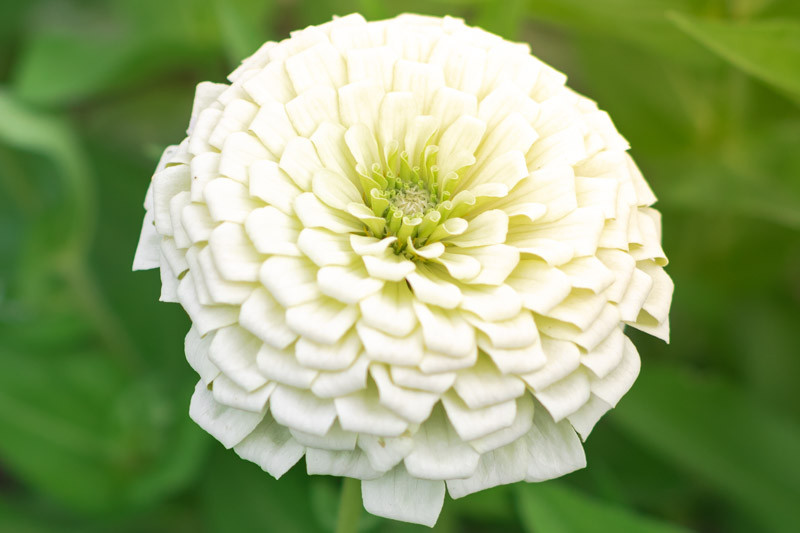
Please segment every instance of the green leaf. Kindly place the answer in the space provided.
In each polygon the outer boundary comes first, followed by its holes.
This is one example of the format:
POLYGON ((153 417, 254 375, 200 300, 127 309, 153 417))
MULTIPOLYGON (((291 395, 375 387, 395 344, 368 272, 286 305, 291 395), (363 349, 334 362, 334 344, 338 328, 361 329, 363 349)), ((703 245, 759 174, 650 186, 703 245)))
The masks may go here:
POLYGON ((243 460, 230 450, 225 450, 216 442, 216 451, 211 462, 207 466, 203 489, 203 504, 200 512, 204 513, 209 533, 234 531, 242 533, 272 531, 284 533, 312 533, 322 531, 311 514, 309 481, 302 464, 298 465, 279 480, 273 478, 254 464, 243 460))
POLYGON ((800 493, 800 427, 794 422, 781 416, 770 408, 751 399, 729 384, 717 379, 694 377, 682 371, 649 363, 644 369, 636 385, 611 418, 621 428, 660 455, 704 480, 771 530, 780 531, 788 524, 800 523, 800 516, 795 496, 800 493))
POLYGON ((534 533, 600 533, 606 531, 640 533, 674 533, 685 532, 685 529, 644 516, 620 506, 611 504, 589 497, 561 482, 552 481, 532 484, 519 484, 515 487, 516 505, 525 530, 534 533))
MULTIPOLYGON (((530 0, 528 4, 528 11, 531 16, 538 19, 578 30, 583 34, 589 34, 623 42, 640 47, 652 54, 656 54, 666 61, 679 63, 698 68, 706 68, 715 61, 714 57, 675 28, 665 16, 669 9, 689 14, 697 9, 697 3, 691 0, 607 0, 600 2, 593 0, 530 0)), ((534 36, 531 40, 535 52, 536 41, 534 36)))
POLYGON ((678 13, 670 13, 670 18, 677 27, 715 53, 737 67, 753 76, 795 96, 800 96, 800 22, 793 20, 763 20, 743 22, 737 22, 718 20, 705 20, 678 13))

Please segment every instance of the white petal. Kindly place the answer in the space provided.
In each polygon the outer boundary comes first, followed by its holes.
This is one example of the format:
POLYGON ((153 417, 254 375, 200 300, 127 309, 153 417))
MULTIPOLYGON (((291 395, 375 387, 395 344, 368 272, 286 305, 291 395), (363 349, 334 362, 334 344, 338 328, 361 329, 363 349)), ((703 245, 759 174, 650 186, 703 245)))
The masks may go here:
POLYGON ((529 482, 538 482, 556 478, 585 467, 586 459, 580 440, 570 424, 566 420, 556 423, 544 409, 536 409, 531 430, 524 437, 528 447, 529 455, 525 480, 529 482))
POLYGON ((503 283, 519 263, 520 257, 519 251, 513 247, 505 245, 494 245, 472 248, 456 248, 451 250, 450 253, 474 258, 480 263, 481 269, 478 275, 468 280, 469 284, 476 284, 499 285, 503 283))
POLYGON ((443 504, 445 492, 445 483, 441 481, 432 481, 420 479, 409 474, 403 465, 399 465, 379 478, 362 482, 362 496, 365 509, 371 514, 397 520, 425 525, 432 528, 437 520, 443 504))
POLYGON ((192 243, 196 244, 202 242, 207 242, 216 224, 211 218, 206 206, 194 204, 190 204, 183 209, 181 215, 181 220, 183 227, 192 243))
POLYGON ((342 210, 346 210, 349 203, 356 202, 362 202, 361 193, 349 179, 335 172, 325 169, 316 172, 312 181, 312 189, 317 198, 333 209, 342 210))
POLYGON ((401 281, 416 269, 416 264, 402 256, 394 253, 391 249, 387 249, 380 255, 364 255, 363 260, 368 273, 374 278, 389 281, 401 281))
POLYGON ((208 350, 214 336, 213 332, 201 337, 196 327, 193 324, 185 338, 185 352, 187 360, 192 368, 198 373, 202 381, 207 385, 213 381, 221 372, 210 360, 208 356, 208 350))
POLYGON ((577 410, 590 399, 590 383, 586 372, 579 368, 568 376, 557 382, 535 392, 535 397, 548 411, 555 421, 560 421, 577 410))
POLYGON ((414 441, 414 447, 412 451, 404 460, 405 467, 412 476, 424 479, 440 480, 469 477, 474 473, 480 457, 478 453, 462 440, 452 427, 444 412, 444 409, 437 405, 429 419, 424 423, 413 437, 414 441))
POLYGON ((628 321, 635 322, 653 286, 654 280, 640 269, 636 268, 633 272, 630 283, 624 296, 618 305, 621 317, 623 321, 628 321))
POLYGON ((638 263, 637 268, 650 276, 653 280, 653 286, 642 308, 659 322, 663 322, 668 319, 670 307, 674 290, 674 283, 661 266, 660 267, 649 261, 638 263))
POLYGON ((304 447, 293 439, 288 429, 275 421, 270 414, 266 414, 261 422, 252 433, 234 447, 234 451, 243 459, 254 462, 275 478, 279 478, 301 459, 305 452, 304 447))
POLYGON ((350 234, 335 233, 326 229, 310 228, 305 228, 300 233, 297 243, 298 248, 310 259, 320 267, 330 265, 349 265, 353 260, 353 252, 350 246, 350 234))
POLYGON ((133 270, 147 270, 159 267, 160 244, 162 238, 156 230, 154 223, 154 217, 152 211, 146 211, 133 263, 133 270))
POLYGON ((377 390, 372 387, 349 395, 335 398, 334 402, 342 428, 349 431, 372 434, 377 436, 396 437, 403 433, 408 428, 408 422, 380 404, 377 390))
POLYGON ((380 403, 410 422, 421 423, 428 418, 434 405, 440 399, 438 394, 400 387, 393 383, 386 368, 382 365, 377 364, 370 367, 370 372, 378 388, 380 403))
POLYGON ((324 294, 341 302, 349 304, 355 304, 370 295, 379 292, 383 285, 383 281, 370 276, 363 265, 355 266, 356 265, 344 266, 333 265, 320 268, 317 274, 318 289, 324 294))
POLYGON ((294 256, 299 256, 300 252, 296 244, 302 225, 296 218, 289 216, 272 206, 267 206, 252 211, 247 217, 245 223, 245 229, 256 250, 261 253, 294 256))
POLYGON ((362 348, 359 338, 353 328, 349 333, 333 344, 322 344, 314 342, 304 337, 300 338, 295 345, 295 355, 299 363, 306 367, 321 370, 332 370, 336 371, 348 368, 355 360, 362 348))
POLYGON ((592 256, 573 259, 568 263, 559 267, 560 270, 569 276, 571 285, 577 288, 588 289, 595 293, 599 293, 606 289, 615 281, 615 277, 612 271, 605 266, 600 260, 592 256))
POLYGON ((624 344, 623 355, 621 361, 612 371, 602 378, 590 378, 590 387, 593 394, 604 401, 613 408, 631 387, 639 374, 641 365, 640 358, 635 346, 629 338, 624 336, 624 344))
POLYGON ((541 336, 542 348, 547 358, 547 362, 540 370, 519 376, 535 390, 543 389, 567 376, 579 367, 580 361, 580 349, 572 342, 553 339, 546 336, 541 336))
POLYGON ((418 366, 423 373, 434 374, 455 371, 474 366, 477 360, 478 352, 477 347, 473 347, 468 354, 459 357, 455 357, 427 350, 418 366))
POLYGON ((259 140, 249 133, 241 131, 230 134, 225 140, 219 159, 219 171, 222 176, 229 177, 246 185, 248 181, 248 167, 253 163, 260 160, 270 160, 274 158, 259 140))
POLYGON ((515 376, 504 375, 484 356, 479 358, 475 366, 459 373, 454 386, 456 392, 470 409, 477 409, 503 402, 519 397, 525 392, 525 383, 519 378, 515 376))
POLYGON ((297 429, 304 432, 319 435, 324 435, 330 430, 336 417, 336 411, 333 404, 330 400, 320 399, 310 392, 280 384, 273 392, 269 402, 270 412, 277 422, 285 426, 297 429))
POLYGON ((369 363, 369 359, 362 355, 356 359, 354 363, 348 368, 344 370, 336 372, 321 372, 314 380, 310 388, 314 394, 322 398, 332 398, 346 395, 365 388, 367 383, 367 371, 369 363))
POLYGON ((519 294, 507 285, 493 286, 469 285, 461 288, 463 298, 461 308, 471 312, 486 321, 500 321, 510 319, 518 315, 522 309, 522 303, 519 294))
MULTIPOLYGON (((288 141, 297 135, 286 113, 284 106, 276 101, 266 101, 261 104, 258 112, 250 124, 249 128, 272 154, 277 155, 281 154, 285 148, 288 141)), ((251 164, 250 172, 251 180, 253 173, 251 164)))
POLYGON ((175 303, 181 300, 178 293, 179 281, 176 275, 170 266, 169 262, 162 251, 159 255, 160 261, 160 266, 159 273, 162 284, 160 294, 159 301, 175 303))
POLYGON ((447 275, 439 266, 435 269, 431 266, 424 266, 420 264, 415 271, 408 274, 406 278, 415 296, 418 301, 433 305, 447 309, 453 309, 458 306, 461 301, 462 296, 458 286, 447 281, 447 275))
POLYGON ((297 187, 303 191, 310 191, 314 173, 318 170, 322 168, 322 164, 312 143, 306 137, 295 137, 289 141, 281 157, 279 167, 290 177, 297 187))
POLYGON ((426 305, 420 302, 414 301, 413 306, 422 327, 423 337, 427 348, 435 352, 452 357, 465 357, 471 355, 475 350, 476 344, 474 328, 463 318, 462 312, 448 310, 426 305))
POLYGON ((592 430, 601 417, 613 407, 593 394, 587 402, 579 409, 567 417, 567 419, 580 436, 583 441, 587 439, 592 430))
POLYGON ((366 454, 373 468, 382 472, 386 472, 394 467, 410 453, 413 447, 413 441, 411 437, 403 436, 393 438, 385 437, 379 437, 363 433, 358 435, 358 445, 366 454))
POLYGON ((215 401, 223 405, 234 408, 259 413, 263 412, 269 397, 276 387, 276 383, 268 383, 252 391, 247 391, 239 386, 223 374, 219 376, 214 380, 212 390, 215 401))
POLYGON ((328 121, 335 123, 340 123, 338 108, 338 98, 336 90, 330 87, 324 87, 320 86, 307 90, 286 104, 286 111, 296 131, 302 136, 307 138, 311 136, 323 122, 328 121))
POLYGON ((234 306, 223 305, 215 306, 207 306, 200 303, 197 297, 191 272, 188 272, 183 278, 178 285, 177 294, 181 304, 189 316, 200 335, 204 335, 209 332, 219 328, 233 324, 237 321, 238 315, 238 308, 234 306))
POLYGON ((538 337, 531 345, 522 348, 508 349, 497 348, 491 343, 486 335, 482 334, 478 336, 478 347, 489 355, 500 371, 506 374, 522 374, 532 372, 544 366, 547 360, 538 337))
POLYGON ((404 387, 439 393, 443 393, 451 387, 455 381, 456 377, 456 372, 450 372, 427 374, 421 372, 417 369, 412 367, 391 366, 390 371, 393 382, 404 387))
POLYGON ((293 342, 298 336, 289 329, 285 321, 285 311, 265 288, 258 288, 252 292, 246 301, 242 304, 239 316, 239 324, 263 341, 273 347, 279 349, 283 349, 293 342))
POLYGON ((317 266, 303 258, 279 256, 273 256, 266 260, 260 268, 259 277, 262 283, 282 306, 287 307, 297 305, 315 300, 321 296, 316 281, 317 266))
POLYGON ((235 383, 249 392, 264 385, 267 380, 261 375, 256 364, 256 358, 259 350, 262 345, 261 341, 237 325, 219 329, 209 347, 209 358, 225 375, 235 383))
POLYGON ((256 252, 241 225, 234 223, 226 222, 217 227, 211 234, 209 243, 215 264, 222 277, 230 281, 257 281, 259 269, 263 261, 263 257, 256 252))
POLYGON ((388 335, 379 330, 367 326, 363 317, 356 324, 356 330, 369 360, 388 363, 394 365, 401 365, 410 366, 418 364, 422 359, 424 353, 423 340, 420 327, 403 337, 396 337, 388 335))
POLYGON ((508 215, 504 212, 500 210, 490 210, 482 213, 469 221, 469 225, 466 231, 459 235, 448 237, 445 241, 459 247, 471 247, 497 245, 505 242, 508 229, 508 215))
POLYGON ((241 304, 247 299, 254 289, 254 285, 249 283, 235 282, 228 281, 222 278, 216 266, 212 257, 210 248, 206 246, 197 253, 197 261, 200 270, 194 270, 195 276, 202 276, 204 284, 212 303, 219 304, 227 304, 236 305, 241 304))
POLYGON ((307 448, 306 455, 307 474, 312 475, 323 475, 344 476, 364 480, 376 479, 383 474, 372 467, 366 455, 359 449, 344 451, 323 450, 312 448, 307 448))
POLYGON ((224 406, 215 401, 212 393, 201 380, 195 388, 191 401, 189 411, 190 417, 202 428, 223 444, 226 448, 230 448, 238 444, 255 429, 264 416, 264 413, 254 413, 224 406))
POLYGON ((407 284, 389 282, 384 285, 382 290, 360 301, 359 306, 364 324, 396 337, 406 337, 417 325, 418 321, 411 304, 413 296, 407 284))
POLYGON ((519 293, 523 302, 523 306, 541 314, 545 314, 566 298, 572 288, 567 276, 562 272, 550 266, 545 262, 533 259, 521 260, 518 266, 505 282, 519 293))
POLYGON ((547 312, 547 316, 574 325, 581 330, 587 329, 598 317, 602 312, 606 304, 606 298, 602 295, 598 295, 587 289, 574 289, 567 298, 547 312))
POLYGON ((302 192, 286 173, 274 161, 255 161, 249 168, 249 192, 251 196, 259 198, 290 216, 293 212, 293 200, 302 192))
POLYGON ((346 212, 334 209, 324 204, 312 193, 303 193, 296 198, 294 202, 294 208, 297 215, 305 227, 324 228, 336 233, 349 233, 362 231, 362 227, 356 218, 346 212))
POLYGON ((340 53, 330 42, 322 42, 301 52, 295 54, 286 59, 285 64, 287 73, 297 93, 300 94, 309 89, 322 85, 337 87, 343 84, 346 79, 345 65, 340 53))
POLYGON ((312 301, 289 308, 286 313, 286 321, 290 328, 299 334, 319 343, 326 344, 332 344, 338 341, 353 325, 358 317, 358 310, 353 306, 341 303, 335 300, 323 297, 312 301))
POLYGON ((189 166, 185 165, 173 165, 165 168, 154 175, 152 181, 153 212, 156 230, 162 235, 172 235, 173 231, 171 219, 170 206, 171 199, 180 192, 189 190, 191 177, 189 166))
POLYGON ((479 438, 509 426, 513 423, 516 415, 516 402, 512 400, 477 409, 469 408, 454 392, 448 392, 442 398, 442 403, 453 426, 462 440, 467 441, 479 438))
POLYGON ((528 449, 525 441, 519 439, 503 447, 487 452, 482 455, 475 472, 471 477, 461 480, 447 480, 448 492, 452 498, 460 498, 467 495, 496 486, 508 484, 523 480, 527 473, 519 466, 525 463, 528 456, 528 449))
POLYGON ((344 431, 337 421, 324 436, 307 433, 294 429, 290 428, 290 432, 297 441, 305 446, 312 448, 343 451, 348 450, 354 450, 356 445, 358 435, 355 433, 344 431))
POLYGON ((250 198, 248 188, 243 184, 228 178, 217 178, 210 181, 204 189, 204 199, 212 219, 217 222, 226 221, 240 223, 244 222, 249 213, 262 205, 250 198))
POLYGON ((463 314, 466 320, 476 328, 486 334, 493 346, 503 349, 523 348, 529 346, 537 340, 538 332, 531 311, 525 310, 510 319, 493 322, 485 321, 470 313, 463 314))
POLYGON ((291 348, 284 350, 278 350, 266 345, 262 345, 257 355, 256 362, 259 372, 268 379, 283 384, 303 388, 308 388, 318 373, 316 370, 311 369, 301 366, 297 361, 291 348))
POLYGON ((477 439, 472 440, 469 444, 477 451, 482 454, 509 444, 519 439, 529 431, 533 425, 534 409, 534 401, 530 394, 525 394, 516 399, 517 408, 515 418, 511 425, 477 439))

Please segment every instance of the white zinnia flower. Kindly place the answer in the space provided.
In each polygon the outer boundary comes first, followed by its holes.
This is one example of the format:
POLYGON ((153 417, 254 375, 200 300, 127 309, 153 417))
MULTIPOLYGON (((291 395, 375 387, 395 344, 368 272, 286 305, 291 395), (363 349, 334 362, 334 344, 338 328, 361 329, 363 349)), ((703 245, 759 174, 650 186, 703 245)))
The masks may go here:
POLYGON ((586 465, 581 440, 631 386, 641 365, 636 349, 622 331, 627 324, 667 340, 672 281, 663 270, 659 212, 649 207, 656 199, 626 151, 629 146, 596 104, 564 87, 564 76, 530 55, 528 46, 509 42, 456 19, 406 15, 374 23, 353 15, 293 33, 289 39, 265 44, 230 76, 231 84, 200 83, 186 140, 166 151, 147 191, 145 220, 134 269, 161 268, 162 301, 180 302, 194 323, 186 338, 186 357, 200 376, 190 407, 191 418, 226 446, 278 478, 305 455, 308 473, 361 478, 364 506, 373 514, 432 526, 442 507, 445 488, 456 498, 496 485, 555 478, 586 465))

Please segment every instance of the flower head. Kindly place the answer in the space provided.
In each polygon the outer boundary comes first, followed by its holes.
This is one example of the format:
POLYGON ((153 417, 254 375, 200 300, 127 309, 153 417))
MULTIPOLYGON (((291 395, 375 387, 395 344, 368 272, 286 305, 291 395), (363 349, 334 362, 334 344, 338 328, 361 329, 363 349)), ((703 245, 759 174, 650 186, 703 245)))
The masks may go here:
POLYGON ((586 465, 580 440, 632 385, 640 366, 637 350, 622 331, 626 324, 667 339, 672 283, 663 270, 659 213, 650 207, 655 199, 606 113, 564 86, 565 77, 530 55, 528 46, 512 43, 455 19, 408 15, 373 23, 353 15, 299 31, 280 43, 267 43, 230 75, 230 84, 200 83, 186 140, 165 152, 147 195, 145 221, 134 268, 161 268, 162 300, 180 302, 194 323, 186 338, 186 357, 201 377, 189 407, 192 418, 222 443, 278 478, 305 455, 308 472, 360 478, 365 507, 377 515, 433 525, 441 508, 446 487, 454 498, 500 484, 551 479, 586 465))

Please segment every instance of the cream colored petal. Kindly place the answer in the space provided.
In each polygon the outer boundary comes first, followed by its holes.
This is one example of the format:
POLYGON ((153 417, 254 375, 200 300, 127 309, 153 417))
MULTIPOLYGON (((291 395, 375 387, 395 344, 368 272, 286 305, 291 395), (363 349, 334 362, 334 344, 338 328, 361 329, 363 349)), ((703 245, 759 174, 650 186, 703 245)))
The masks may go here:
POLYGON ((525 482, 538 482, 556 478, 585 467, 586 461, 584 451, 579 438, 568 421, 554 422, 551 416, 543 409, 536 409, 534 416, 534 425, 525 437, 529 454, 525 482))
POLYGON ((454 392, 450 391, 442 395, 442 403, 449 419, 460 438, 465 441, 469 441, 482 437, 506 427, 510 427, 516 417, 516 402, 512 400, 491 405, 486 407, 474 409, 469 407, 454 392))
POLYGON ((278 209, 286 215, 293 215, 293 200, 302 192, 291 178, 273 161, 257 161, 249 167, 249 192, 251 197, 255 197, 278 209))
POLYGON ((335 233, 345 233, 360 232, 364 230, 356 218, 346 212, 333 209, 324 204, 312 193, 303 193, 296 198, 294 202, 294 209, 298 217, 305 227, 327 229, 335 233))
POLYGON ((541 341, 537 337, 536 341, 525 347, 512 349, 503 349, 495 347, 490 341, 486 335, 480 334, 478 337, 478 345, 480 349, 489 355, 497 367, 505 374, 521 374, 533 372, 544 366, 547 360, 541 345, 541 341))
POLYGON ((346 395, 365 388, 367 383, 367 371, 369 363, 369 359, 361 354, 350 367, 344 370, 336 372, 321 372, 312 383, 311 389, 314 394, 322 398, 332 398, 346 395))
MULTIPOLYGON (((297 133, 289 120, 284 106, 280 103, 276 101, 266 101, 260 105, 260 107, 249 128, 258 138, 261 142, 273 155, 278 156, 284 151, 287 141, 297 136, 297 133)), ((250 175, 252 180, 252 164, 250 175)))
POLYGON ((456 377, 456 372, 448 372, 429 374, 422 373, 418 368, 397 366, 393 365, 390 368, 391 377, 394 383, 404 387, 439 393, 443 393, 451 387, 455 381, 456 377))
POLYGON ((307 474, 312 475, 323 475, 344 476, 364 480, 371 480, 379 477, 384 473, 374 469, 371 465, 367 456, 359 449, 344 451, 338 451, 307 448, 306 455, 307 474))
POLYGON ((520 397, 526 390, 525 384, 519 377, 502 374, 498 369, 487 357, 479 357, 477 365, 458 373, 453 389, 470 409, 478 409, 520 397))
POLYGON ((537 390, 534 394, 536 398, 548 411, 555 421, 560 421, 577 410, 590 399, 590 383, 587 373, 579 368, 563 379, 543 389, 537 390))
POLYGON ((379 403, 378 391, 374 388, 368 388, 348 395, 334 398, 334 402, 342 428, 349 431, 387 437, 396 437, 402 434, 408 427, 408 422, 402 418, 394 414, 388 409, 379 403))
POLYGON ((354 304, 371 295, 381 290, 384 281, 371 277, 363 265, 353 265, 345 266, 333 265, 321 267, 317 273, 317 281, 320 292, 343 303, 354 304))
POLYGON ((170 202, 174 196, 183 191, 189 190, 191 177, 188 165, 175 165, 167 167, 154 175, 152 179, 153 216, 154 216, 155 227, 159 234, 164 235, 172 235, 173 230, 172 226, 170 208, 170 202))
POLYGON ((364 452, 367 456, 372 466, 377 470, 385 472, 392 469, 410 453, 413 447, 413 439, 407 436, 402 436, 393 438, 383 437, 379 437, 363 433, 358 435, 358 445, 364 452))
POLYGON ((350 265, 353 260, 353 252, 350 247, 350 235, 331 232, 325 229, 311 228, 306 228, 301 231, 297 241, 298 248, 318 266, 339 265, 350 265))
POLYGON ((440 480, 469 477, 474 473, 480 457, 478 453, 461 439, 452 426, 446 416, 443 408, 438 405, 434 408, 431 416, 419 429, 413 436, 414 448, 404 460, 405 467, 412 476, 423 479, 440 480))
POLYGON ((475 331, 464 318, 462 312, 443 309, 433 306, 428 306, 420 302, 414 301, 413 306, 422 327, 423 336, 426 347, 431 350, 452 357, 466 357, 476 350, 475 331))
POLYGON ((254 462, 271 475, 277 479, 284 474, 301 459, 305 452, 304 447, 293 439, 288 429, 275 421, 268 412, 255 429, 243 440, 234 447, 234 451, 243 459, 254 462))
POLYGON ((638 352, 630 339, 624 336, 624 347, 621 361, 614 369, 602 378, 590 376, 590 387, 593 394, 611 406, 614 407, 629 389, 633 384, 638 376, 641 364, 638 352))
POLYGON ((183 227, 192 243, 195 244, 202 242, 207 242, 216 224, 211 218, 206 205, 190 204, 183 209, 181 215, 181 220, 183 227))
POLYGON ((518 292, 522 298, 523 306, 541 314, 546 314, 559 303, 565 299, 570 292, 571 286, 568 276, 544 262, 536 259, 523 259, 518 266, 507 279, 506 283, 518 292))
POLYGON ((241 225, 230 222, 225 222, 214 229, 209 238, 209 244, 216 268, 225 280, 232 281, 238 281, 253 282, 258 280, 258 273, 265 257, 257 253, 241 225))
POLYGON ((464 318, 471 324, 486 335, 494 346, 504 349, 524 348, 534 343, 538 336, 537 328, 530 311, 524 310, 511 319, 492 322, 485 321, 470 313, 465 313, 464 318))
POLYGON ((319 370, 331 370, 336 371, 348 368, 355 360, 362 348, 361 343, 354 328, 349 333, 333 344, 322 344, 314 342, 304 337, 300 338, 295 345, 294 349, 297 360, 303 366, 319 370))
POLYGON ((186 358, 190 365, 198 374, 203 382, 207 385, 213 381, 221 372, 211 361, 208 356, 208 350, 214 336, 213 332, 201 337, 196 327, 192 325, 185 338, 185 352, 186 358))
POLYGON ((503 447, 487 452, 482 455, 474 474, 468 478, 460 480, 448 480, 447 485, 450 496, 455 499, 483 490, 493 487, 522 481, 527 473, 520 468, 528 456, 528 448, 524 440, 517 440, 503 447))
POLYGON ((285 107, 288 116, 298 134, 309 139, 323 122, 329 121, 335 123, 340 121, 338 109, 338 96, 336 90, 330 87, 319 86, 307 90, 287 103, 285 107))
POLYGON ((330 430, 336 418, 336 412, 332 401, 319 398, 307 391, 279 384, 273 392, 269 402, 270 412, 277 422, 285 426, 297 429, 311 434, 324 435, 330 430))
POLYGON ((178 285, 177 292, 178 299, 190 318, 193 324, 197 328, 199 335, 204 335, 209 332, 235 323, 238 317, 238 308, 234 306, 223 305, 215 306, 208 306, 201 304, 197 298, 192 273, 188 272, 180 281, 178 285))
POLYGON ((317 376, 319 371, 304 367, 298 363, 291 348, 280 350, 271 347, 270 345, 263 344, 257 353, 256 362, 258 370, 266 379, 285 385, 302 388, 308 388, 317 376))
POLYGON ((311 141, 304 137, 295 137, 288 142, 279 162, 279 166, 291 179, 300 190, 305 191, 310 191, 314 173, 323 167, 315 148, 311 141))
POLYGON ((409 366, 417 364, 421 361, 424 353, 423 340, 420 328, 403 337, 395 337, 366 325, 366 321, 363 318, 356 323, 356 330, 366 353, 370 360, 388 363, 394 365, 404 365, 409 366))
POLYGON ((295 429, 290 428, 290 432, 295 439, 302 445, 320 450, 330 450, 341 451, 354 450, 355 448, 358 436, 356 433, 344 431, 336 420, 330 429, 325 435, 321 436, 308 433, 295 429))
POLYGON ((300 94, 307 90, 323 85, 338 87, 345 83, 346 75, 344 60, 338 50, 328 42, 322 42, 288 58, 285 62, 286 70, 296 92, 300 94))
POLYGON ((595 425, 604 414, 613 407, 593 394, 587 402, 579 409, 566 418, 572 426, 578 433, 583 441, 587 439, 595 425))
POLYGON ((479 453, 483 454, 509 444, 521 438, 532 428, 534 415, 534 401, 531 395, 527 393, 516 399, 517 407, 515 418, 511 425, 477 439, 472 440, 469 444, 479 453))
POLYGON ((413 423, 422 423, 429 417, 434 405, 439 399, 439 395, 434 393, 400 387, 392 381, 385 366, 378 364, 373 364, 370 368, 370 372, 377 386, 381 405, 388 408, 394 413, 413 423))
POLYGON ((359 302, 359 306, 364 324, 388 334, 399 337, 405 337, 415 328, 418 322, 417 318, 412 307, 413 296, 406 283, 386 282, 380 292, 375 293, 359 302))
POLYGON ((286 316, 287 323, 292 330, 309 339, 322 344, 332 344, 338 341, 353 325, 358 317, 358 310, 354 306, 342 303, 330 298, 322 297, 287 309, 286 316))
POLYGON ((276 383, 268 383, 252 391, 248 391, 242 388, 223 374, 219 376, 214 380, 212 390, 215 401, 220 404, 234 408, 257 413, 262 413, 270 395, 276 386, 276 383))
POLYGON ((364 255, 362 258, 367 271, 371 277, 387 281, 402 281, 416 269, 416 264, 402 256, 395 253, 390 249, 386 249, 381 255, 364 255))
POLYGON ((403 465, 399 465, 379 478, 362 482, 362 496, 365 508, 369 513, 387 518, 425 525, 432 528, 437 520, 443 504, 445 492, 445 483, 441 481, 432 481, 421 479, 409 474, 403 465))
POLYGON ((219 171, 222 176, 228 177, 244 184, 248 183, 248 167, 253 163, 260 160, 270 160, 274 158, 257 138, 248 133, 242 132, 231 133, 226 139, 220 155, 219 166, 219 171))
POLYGON ((457 248, 451 247, 448 251, 450 258, 456 255, 470 257, 478 261, 480 265, 480 271, 478 275, 466 280, 470 285, 475 284, 498 285, 502 284, 519 263, 520 255, 518 249, 502 244, 497 245, 468 248, 457 248))
POLYGON ((264 413, 254 413, 224 406, 215 401, 212 393, 201 380, 195 388, 191 401, 189 411, 190 417, 202 428, 223 444, 228 449, 238 444, 255 429, 264 416, 264 413))
POLYGON ((460 307, 475 314, 483 320, 489 322, 508 320, 518 315, 522 309, 522 300, 518 293, 507 285, 494 286, 482 285, 466 285, 461 288, 463 299, 460 307))
POLYGON ((259 278, 261 282, 270 292, 277 302, 285 307, 289 307, 309 302, 321 297, 316 281, 317 269, 316 265, 303 258, 280 256, 273 256, 266 260, 262 265, 259 272, 259 278))
POLYGON ((542 347, 548 362, 540 369, 534 372, 519 376, 535 390, 546 388, 569 375, 579 367, 581 354, 577 346, 572 342, 553 339, 542 335, 541 339, 542 347))
POLYGON ((508 215, 500 210, 490 210, 482 213, 469 221, 469 226, 462 234, 449 237, 443 240, 448 243, 460 247, 472 247, 497 245, 505 242, 508 229, 508 215))
POLYGON ((565 299, 546 313, 546 316, 574 325, 581 330, 587 329, 601 314, 606 304, 606 300, 603 295, 598 295, 587 289, 574 289, 565 299))
POLYGON ((202 275, 205 286, 210 296, 211 300, 214 304, 223 304, 240 305, 249 297, 255 287, 252 283, 232 282, 223 279, 214 263, 209 247, 204 247, 197 255, 199 270, 193 270, 196 276, 202 275))
POLYGON ((209 358, 222 372, 237 385, 250 392, 264 385, 268 380, 259 373, 256 363, 256 358, 262 344, 260 340, 237 325, 222 328, 216 331, 214 338, 209 347, 209 358))
POLYGON ((457 286, 446 279, 449 277, 441 268, 420 264, 414 272, 410 272, 406 278, 414 294, 416 300, 443 308, 448 309, 453 309, 459 305, 462 299, 461 292, 457 286))
POLYGON ((288 347, 297 337, 296 333, 289 329, 285 320, 285 310, 264 287, 254 290, 242 305, 239 315, 239 324, 264 342, 279 350, 288 347))

